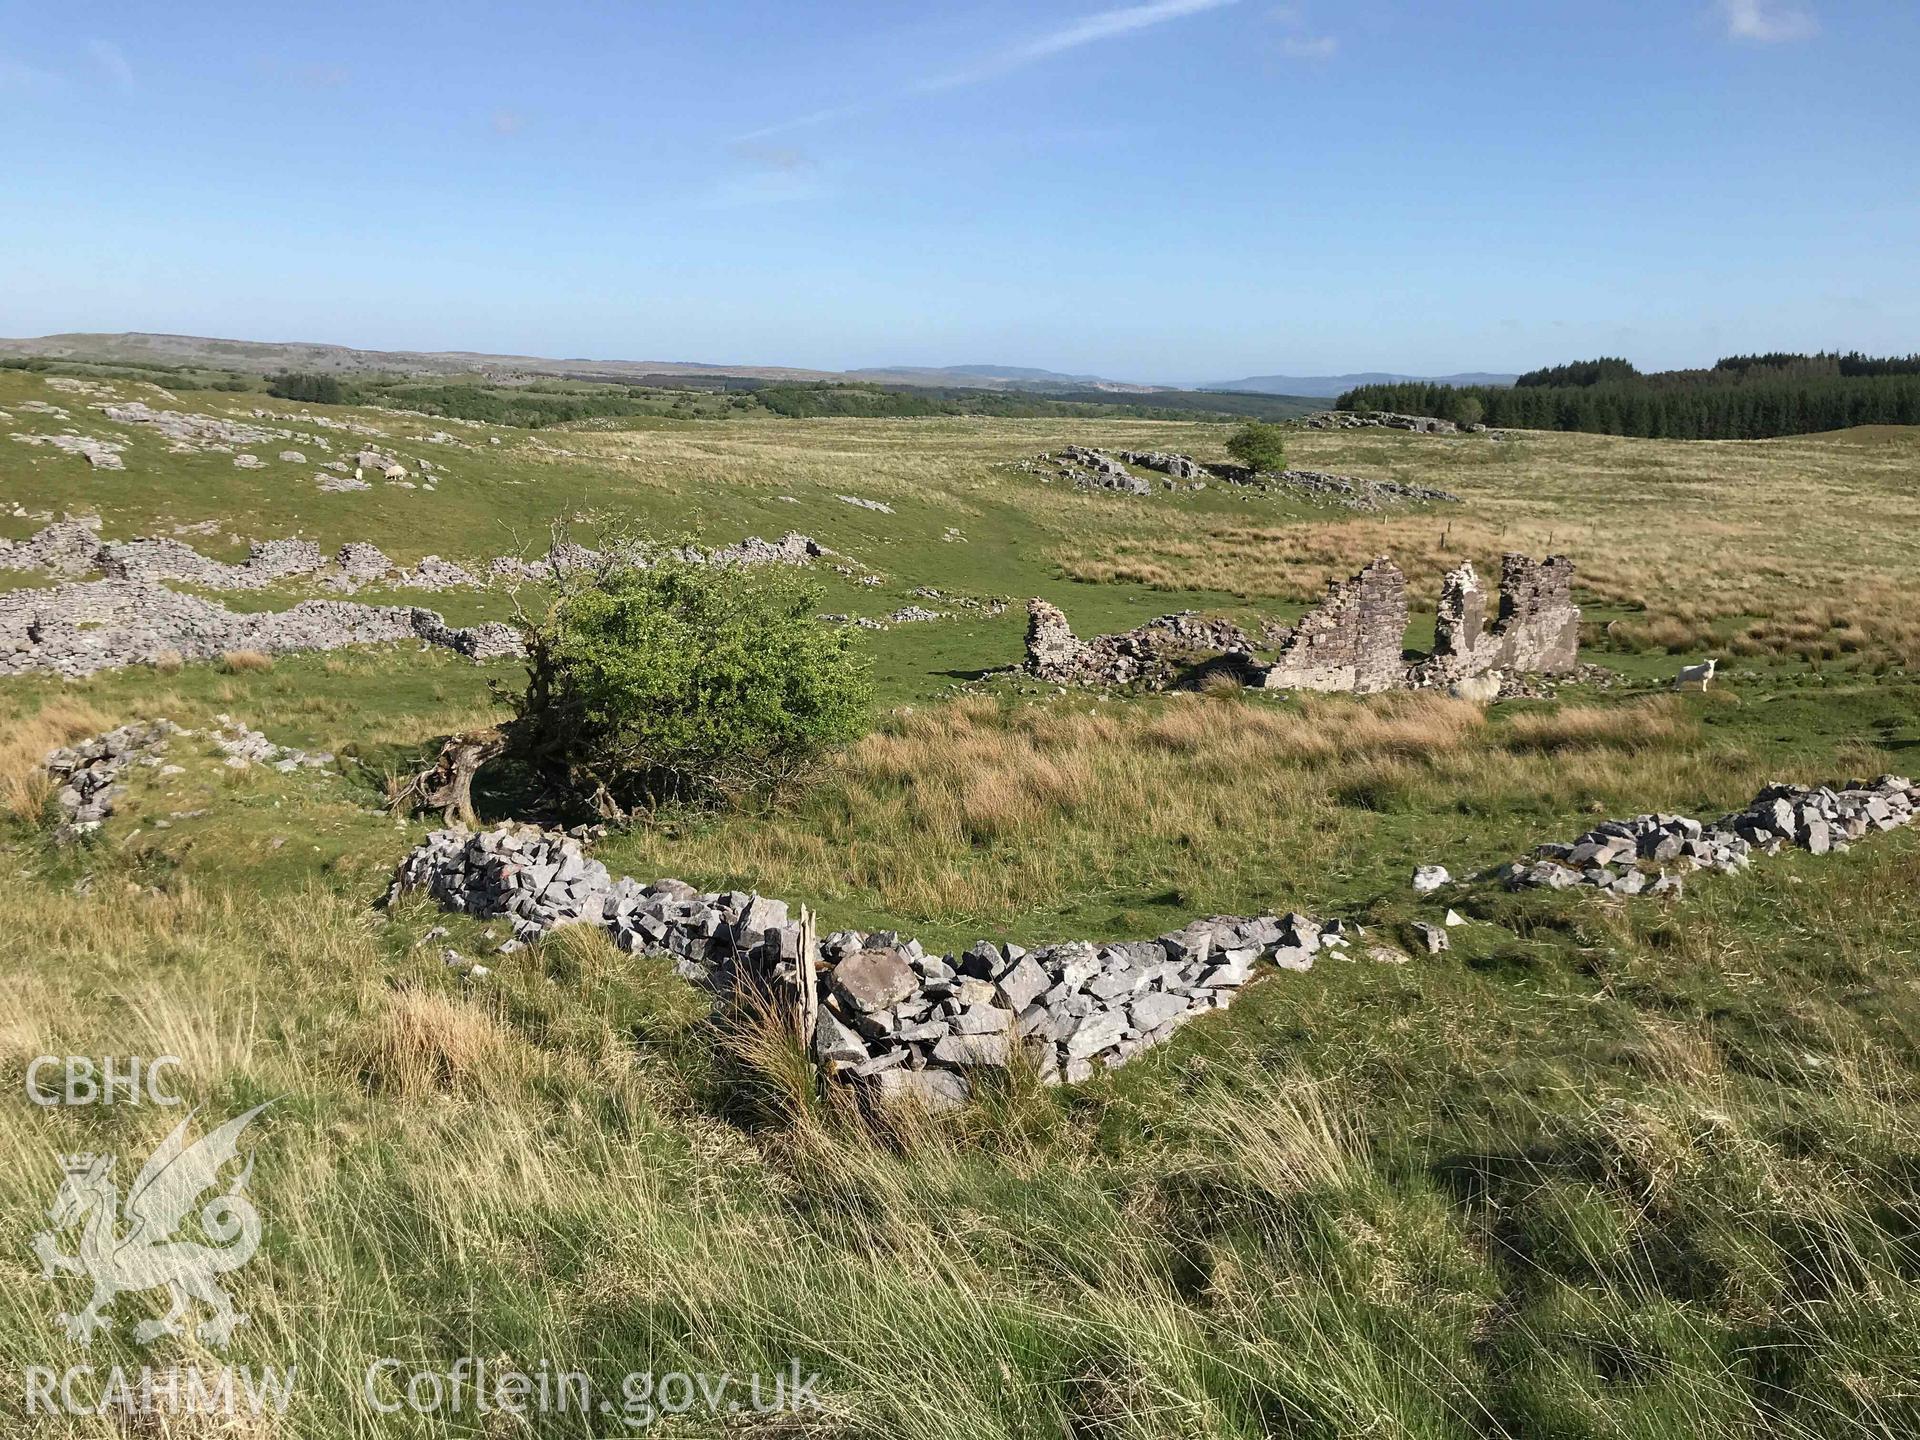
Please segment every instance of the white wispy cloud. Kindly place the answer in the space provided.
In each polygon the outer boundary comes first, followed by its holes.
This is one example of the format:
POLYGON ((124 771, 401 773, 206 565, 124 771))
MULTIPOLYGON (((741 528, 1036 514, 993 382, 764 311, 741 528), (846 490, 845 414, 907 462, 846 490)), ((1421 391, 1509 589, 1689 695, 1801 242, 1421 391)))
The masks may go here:
POLYGON ((1290 59, 1309 61, 1323 61, 1331 59, 1339 50, 1339 38, 1331 33, 1321 33, 1311 26, 1305 6, 1286 4, 1272 8, 1268 17, 1286 33, 1279 42, 1280 53, 1290 59))
POLYGON ((1809 38, 1819 32, 1818 21, 1810 10, 1783 0, 1718 0, 1719 11, 1729 38, 1764 43, 1777 43, 1809 38))
POLYGON ((948 73, 927 78, 914 87, 916 92, 931 93, 975 84, 1082 47, 1232 4, 1238 0, 1153 0, 1147 3, 1104 11, 984 57, 974 63, 948 73))
POLYGON ((1281 52, 1289 58, 1309 60, 1326 60, 1336 54, 1339 48, 1338 38, 1330 34, 1309 36, 1287 36, 1281 40, 1281 52))
POLYGON ((122 90, 134 89, 135 81, 133 67, 120 47, 110 41, 95 38, 88 45, 89 54, 100 69, 122 90))
POLYGON ((521 112, 504 107, 495 109, 489 117, 489 127, 496 136, 511 136, 519 133, 525 128, 526 118, 521 112))
POLYGON ((1132 34, 1162 24, 1235 4, 1239 0, 1150 0, 1146 3, 1106 10, 982 56, 965 65, 931 74, 876 98, 823 108, 744 133, 739 140, 752 141, 864 113, 907 97, 951 91, 992 79, 1095 43, 1132 34))

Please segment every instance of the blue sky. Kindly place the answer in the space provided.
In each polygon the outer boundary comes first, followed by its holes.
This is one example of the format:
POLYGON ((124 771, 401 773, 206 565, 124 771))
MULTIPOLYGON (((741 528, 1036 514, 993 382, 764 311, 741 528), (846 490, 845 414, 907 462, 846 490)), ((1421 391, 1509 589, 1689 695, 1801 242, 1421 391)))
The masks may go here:
POLYGON ((957 3, 407 3, 0 4, 0 334, 136 329, 364 345, 812 366, 997 362, 1169 382, 1356 370, 1506 369, 1611 352, 1663 367, 1753 348, 1920 349, 1920 6, 1909 0, 1350 0, 1144 0, 1136 5, 957 3))

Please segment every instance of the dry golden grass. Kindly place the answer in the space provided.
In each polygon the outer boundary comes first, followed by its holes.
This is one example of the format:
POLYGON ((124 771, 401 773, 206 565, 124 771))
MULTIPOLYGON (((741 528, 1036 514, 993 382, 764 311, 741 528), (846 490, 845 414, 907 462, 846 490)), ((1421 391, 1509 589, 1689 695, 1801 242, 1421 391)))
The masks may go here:
POLYGON ((44 767, 48 752, 111 728, 115 722, 85 701, 59 697, 27 716, 12 719, 0 744, 0 804, 15 819, 30 820, 41 815, 55 788, 44 767))
POLYGON ((1694 729, 1679 707, 1663 696, 1630 705, 1573 705, 1547 710, 1522 712, 1512 717, 1506 728, 1507 743, 1514 749, 1555 753, 1598 746, 1638 749, 1665 745, 1694 729))
POLYGON ((897 715, 842 756, 792 812, 720 820, 668 834, 638 831, 612 841, 614 867, 638 873, 693 873, 711 883, 745 883, 840 910, 855 903, 888 920, 925 927, 989 916, 1015 920, 1040 897, 1059 894, 1176 895, 1189 911, 1255 902, 1310 905, 1330 874, 1373 865, 1398 813, 1447 813, 1462 795, 1475 796, 1476 821, 1456 834, 1463 861, 1496 862, 1539 840, 1520 815, 1608 807, 1605 814, 1735 803, 1768 778, 1736 742, 1702 733, 1688 709, 1731 702, 1663 696, 1547 711, 1493 711, 1426 691, 1368 697, 1226 698, 1185 694, 1124 703, 1082 698, 1012 705, 977 696, 897 715))
POLYGON ((405 986, 391 992, 347 1050, 349 1067, 379 1091, 414 1099, 439 1094, 482 1096, 519 1089, 538 1068, 537 1057, 496 1014, 475 1002, 456 999, 440 991, 405 986))
POLYGON ((1058 553, 1074 578, 1313 602, 1329 578, 1345 577, 1378 554, 1390 554, 1408 575, 1415 604, 1430 606, 1442 572, 1471 558, 1491 587, 1502 551, 1562 552, 1575 559, 1581 589, 1607 604, 1647 610, 1616 623, 1622 642, 1681 653, 1711 650, 1741 626, 1735 652, 1827 659, 1865 649, 1920 664, 1920 620, 1904 598, 1920 580, 1920 558, 1910 546, 1861 542, 1861 537, 1912 534, 1920 523, 1920 493, 1911 482, 1920 460, 1920 434, 1894 429, 1756 442, 1657 442, 1603 436, 1532 433, 1502 446, 1471 440, 1302 433, 1293 438, 1294 464, 1443 486, 1461 495, 1466 507, 1416 514, 1342 515, 1297 525, 1255 525, 1218 518, 1161 535, 1113 530, 1065 543, 1058 553))
POLYGON ((274 664, 272 657, 264 652, 256 650, 236 650, 223 653, 217 665, 224 674, 241 674, 271 670, 274 664))

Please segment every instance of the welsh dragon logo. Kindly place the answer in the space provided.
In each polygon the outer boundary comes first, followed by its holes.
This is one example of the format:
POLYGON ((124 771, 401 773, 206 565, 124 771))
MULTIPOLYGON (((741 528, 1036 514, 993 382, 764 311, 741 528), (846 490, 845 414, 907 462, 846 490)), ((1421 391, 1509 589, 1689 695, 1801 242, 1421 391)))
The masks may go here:
POLYGON ((172 1301, 165 1317, 137 1324, 133 1336, 142 1345, 179 1334, 195 1299, 213 1310, 195 1331, 204 1342, 225 1348, 236 1328, 247 1320, 217 1280, 248 1262, 258 1248, 262 1229, 258 1214, 244 1190, 252 1171, 251 1155, 228 1187, 207 1199, 198 1214, 199 1228, 214 1244, 174 1238, 199 1198, 217 1186, 222 1168, 238 1158, 237 1139, 266 1105, 262 1104, 191 1144, 186 1137, 192 1114, 180 1123, 147 1160, 123 1202, 111 1177, 115 1157, 84 1154, 62 1156, 66 1177, 48 1211, 50 1228, 34 1236, 33 1246, 47 1280, 64 1271, 90 1276, 95 1289, 83 1310, 58 1316, 69 1338, 85 1345, 114 1322, 107 1312, 119 1294, 167 1287, 172 1301), (81 1227, 77 1255, 59 1253, 57 1236, 74 1227, 81 1227))

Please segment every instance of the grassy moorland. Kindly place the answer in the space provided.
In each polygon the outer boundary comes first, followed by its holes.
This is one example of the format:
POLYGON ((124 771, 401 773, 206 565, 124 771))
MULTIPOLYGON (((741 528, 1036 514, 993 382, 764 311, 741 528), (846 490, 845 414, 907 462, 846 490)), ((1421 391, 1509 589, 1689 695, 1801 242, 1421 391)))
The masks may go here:
MULTIPOLYGON (((432 653, 372 651, 0 684, 0 856, 11 878, 0 940, 1 1141, 0 1350, 17 1366, 146 1362, 128 1332, 150 1301, 127 1296, 122 1327, 83 1352, 52 1323, 80 1283, 40 1281, 30 1248, 67 1150, 115 1151, 134 1166, 178 1118, 146 1107, 39 1112, 19 1099, 34 1054, 179 1054, 186 1098, 220 1117, 278 1096, 253 1138, 265 1246, 240 1277, 235 1364, 300 1366, 301 1394, 285 1418, 240 1429, 24 1417, 18 1390, 0 1392, 9 1434, 345 1436, 625 1434, 605 1419, 383 1416, 357 1397, 371 1357, 437 1370, 462 1354, 583 1369, 614 1390, 626 1371, 821 1371, 822 1412, 727 1425, 769 1435, 1888 1437, 1920 1432, 1920 996, 1920 835, 1898 831, 1821 858, 1792 852, 1655 902, 1467 888, 1416 901, 1406 874, 1433 859, 1464 875, 1605 816, 1655 808, 1718 815, 1767 781, 1913 771, 1920 738, 1910 613, 1920 436, 1890 431, 1705 446, 1532 433, 1507 440, 1302 434, 1295 464, 1444 485, 1462 505, 1358 517, 1223 489, 1134 500, 1049 489, 1007 463, 1070 440, 1220 453, 1222 426, 930 420, 689 423, 540 433, 460 427, 437 490, 317 494, 309 466, 249 471, 131 434, 124 474, 0 438, 4 534, 30 534, 37 510, 99 513, 111 537, 219 520, 201 548, 237 557, 241 538, 294 533, 477 561, 576 513, 719 541, 802 528, 881 584, 827 572, 826 608, 882 616, 928 585, 954 596, 1049 596, 1091 630, 1183 605, 1284 615, 1371 553, 1394 553, 1427 599, 1439 569, 1513 548, 1566 550, 1580 564, 1591 654, 1620 679, 1486 712, 1434 697, 1062 696, 978 672, 1018 659, 1021 617, 968 611, 870 636, 887 713, 800 798, 768 814, 671 817, 602 846, 609 867, 810 900, 829 924, 893 925, 933 942, 1151 934, 1190 914, 1293 907, 1352 917, 1403 946, 1412 921, 1461 912, 1450 952, 1391 967, 1362 960, 1263 978, 1232 1011, 1087 1086, 1048 1091, 1017 1075, 952 1120, 867 1120, 799 1085, 777 1037, 716 1019, 667 969, 575 932, 496 958, 478 922, 371 904, 424 824, 384 812, 384 782, 450 733, 496 715, 486 682, 514 674, 432 653), (35 768, 47 746, 143 715, 200 727, 220 713, 339 760, 321 772, 233 771, 199 738, 174 742, 174 776, 146 770, 94 845, 55 849, 35 768), (1726 684, 1705 695, 1664 694, 1673 651, 1721 654, 1726 684), (493 969, 464 981, 440 962, 447 942, 493 969)), ((17 402, 57 400, 87 434, 121 433, 36 377, 0 374, 10 429, 60 428, 17 402)), ((440 422, 345 410, 405 451, 440 422)), ((473 619, 504 598, 452 593, 425 601, 473 619)), ((193 393, 168 404, 211 412, 255 398, 193 393)), ((162 1363, 218 1362, 190 1341, 162 1363)), ((656 1433, 714 1434, 695 1416, 656 1433)))

